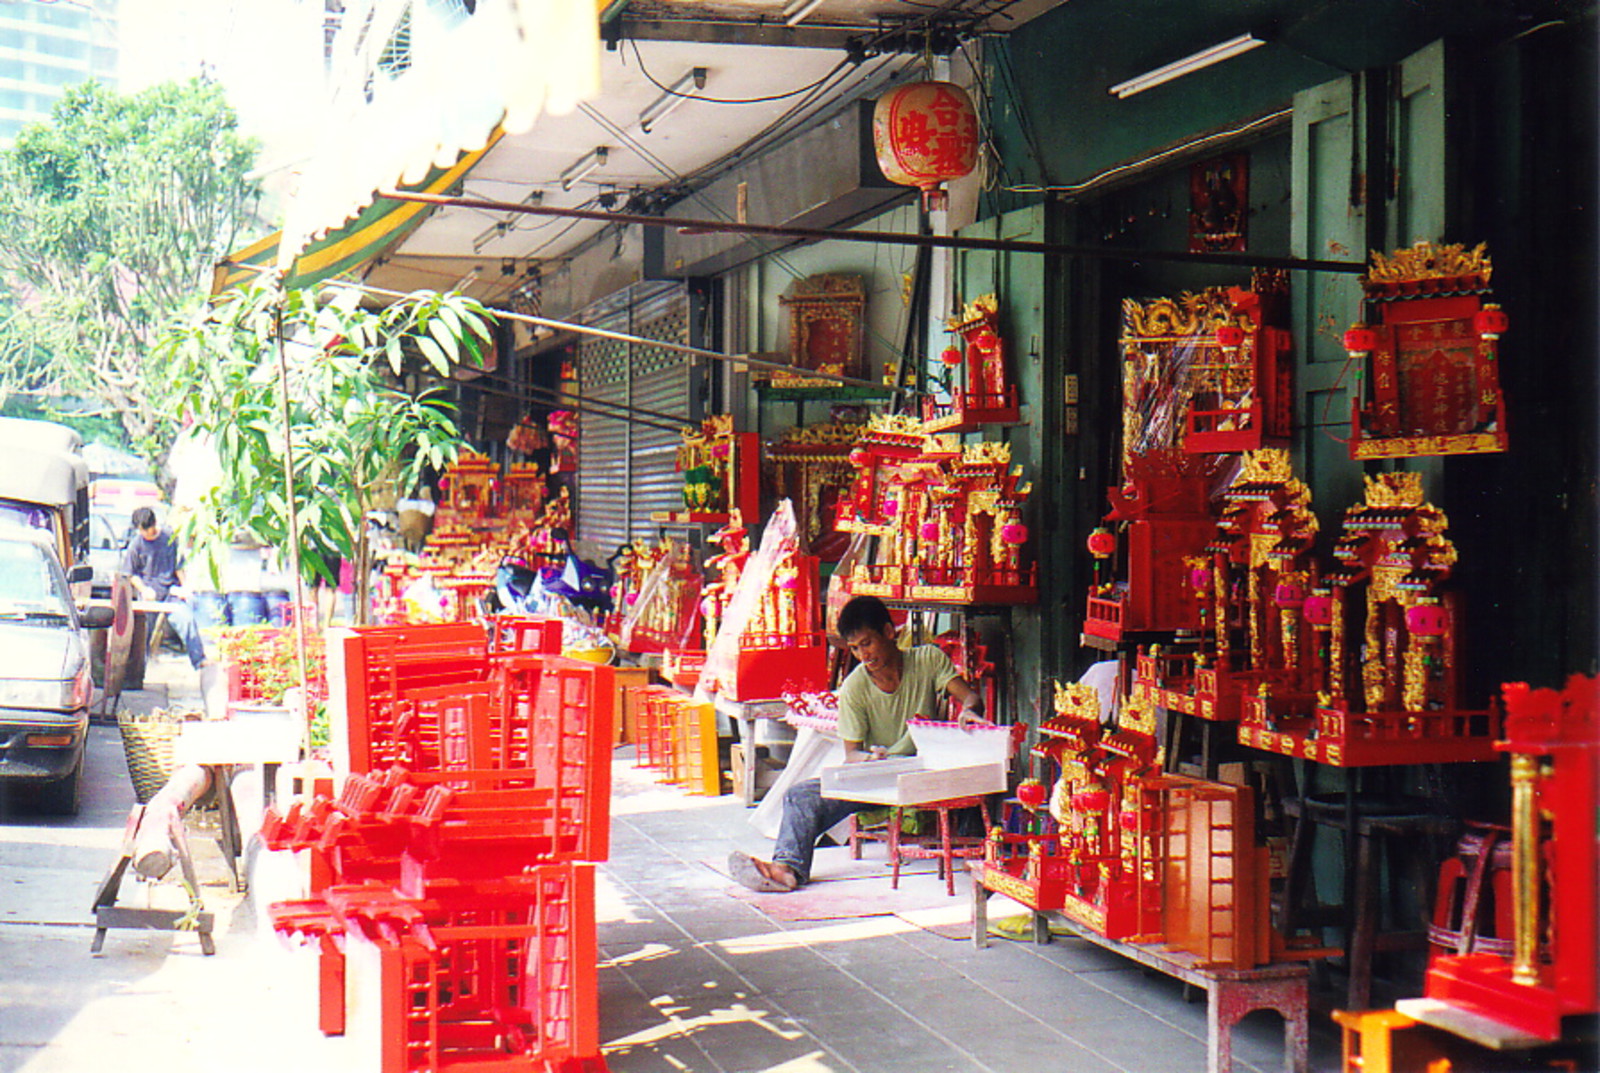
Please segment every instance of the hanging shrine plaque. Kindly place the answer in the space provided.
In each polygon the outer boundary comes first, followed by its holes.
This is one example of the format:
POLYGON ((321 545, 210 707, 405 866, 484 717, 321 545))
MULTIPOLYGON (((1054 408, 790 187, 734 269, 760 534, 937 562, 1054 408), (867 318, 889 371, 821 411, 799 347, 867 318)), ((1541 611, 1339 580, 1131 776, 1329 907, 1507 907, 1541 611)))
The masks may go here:
POLYGON ((1374 253, 1371 270, 1362 279, 1368 310, 1377 312, 1376 323, 1355 325, 1345 333, 1344 344, 1354 358, 1370 360, 1365 396, 1352 401, 1351 457, 1356 460, 1497 452, 1509 448, 1503 400, 1498 369, 1498 340, 1509 324, 1500 306, 1487 302, 1492 265, 1481 244, 1476 249, 1420 243, 1389 256, 1374 253))

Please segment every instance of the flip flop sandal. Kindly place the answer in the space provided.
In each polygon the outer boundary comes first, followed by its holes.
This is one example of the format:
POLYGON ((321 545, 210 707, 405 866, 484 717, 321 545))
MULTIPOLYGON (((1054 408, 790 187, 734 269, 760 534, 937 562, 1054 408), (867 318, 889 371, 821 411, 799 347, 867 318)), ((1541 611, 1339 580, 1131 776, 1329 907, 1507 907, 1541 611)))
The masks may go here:
POLYGON ((742 851, 734 851, 729 854, 728 861, 729 873, 734 880, 753 891, 761 893, 791 893, 793 888, 767 876, 759 870, 754 859, 742 851))

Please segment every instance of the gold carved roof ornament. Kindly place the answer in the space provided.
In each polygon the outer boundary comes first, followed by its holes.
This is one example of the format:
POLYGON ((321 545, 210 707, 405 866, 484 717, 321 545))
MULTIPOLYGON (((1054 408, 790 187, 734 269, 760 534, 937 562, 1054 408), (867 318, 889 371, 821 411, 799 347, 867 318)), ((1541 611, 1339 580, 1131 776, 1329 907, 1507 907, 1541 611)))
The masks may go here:
POLYGON ((1422 475, 1417 472, 1391 472, 1365 476, 1365 503, 1367 507, 1384 508, 1414 508, 1422 506, 1425 502, 1422 485, 1422 475))
POLYGON ((1478 278, 1485 287, 1492 276, 1492 263, 1486 251, 1486 244, 1482 243, 1468 251, 1463 244, 1446 245, 1420 241, 1410 247, 1397 250, 1388 255, 1375 251, 1371 253, 1371 266, 1362 283, 1394 284, 1429 279, 1478 278))
POLYGON ((996 294, 991 293, 978 297, 968 304, 962 312, 947 319, 946 326, 949 331, 957 331, 987 319, 995 319, 998 315, 998 300, 996 294))
POLYGON ((1288 450, 1279 448, 1264 448, 1245 453, 1241 470, 1235 483, 1267 483, 1286 484, 1294 480, 1292 465, 1288 450))
POLYGON ((1099 722, 1101 717, 1101 703, 1098 689, 1092 685, 1078 682, 1064 683, 1056 682, 1054 692, 1054 709, 1058 715, 1084 720, 1099 722))
POLYGON ((1176 298, 1164 297, 1142 302, 1132 299, 1124 299, 1123 308, 1125 331, 1123 343, 1133 343, 1146 339, 1161 339, 1213 331, 1220 325, 1234 322, 1233 304, 1225 288, 1215 287, 1196 292, 1183 292, 1176 298))

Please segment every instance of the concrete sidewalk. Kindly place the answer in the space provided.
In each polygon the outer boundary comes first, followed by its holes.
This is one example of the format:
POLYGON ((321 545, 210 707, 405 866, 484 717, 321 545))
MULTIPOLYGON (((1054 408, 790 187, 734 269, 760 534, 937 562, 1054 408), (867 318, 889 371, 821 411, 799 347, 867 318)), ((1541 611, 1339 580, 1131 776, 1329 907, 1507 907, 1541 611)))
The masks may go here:
MULTIPOLYGON (((746 824, 748 811, 732 797, 698 798, 654 782, 622 749, 615 761, 611 859, 599 869, 596 906, 600 947, 600 1038, 611 1073, 824 1073, 928 1073, 936 1070, 999 1073, 1191 1073, 1205 1068, 1205 1002, 1188 1000, 1181 985, 1074 938, 1043 945, 1003 940, 980 952, 969 942, 969 886, 964 874, 952 899, 928 862, 915 862, 898 892, 890 892, 880 845, 857 864, 840 848, 819 851, 814 884, 798 895, 754 895, 721 872, 732 847, 764 855, 771 846, 746 824)), ((0 1073, 255 1071, 317 1073, 377 1068, 372 1046, 350 1038, 325 1038, 317 1031, 314 954, 280 943, 263 921, 267 903, 303 894, 299 862, 252 847, 247 853, 250 892, 232 893, 213 843, 194 839, 206 908, 218 914, 216 956, 204 957, 194 934, 113 931, 100 958, 89 957, 91 883, 81 874, 30 919, 1 930, 0 1073)), ((95 727, 93 823, 58 834, 82 845, 85 860, 110 863, 132 795, 115 728, 95 727)), ((1266 1013, 1252 1015, 1235 1033, 1235 1069, 1263 1072, 1283 1068, 1281 1021, 1266 1013)), ((180 658, 161 659, 146 696, 125 697, 123 705, 184 703, 193 673, 180 658)), ((1338 1070, 1338 1038, 1325 1018, 1312 1017, 1312 1070, 1338 1070)), ((171 880, 127 889, 123 904, 182 902, 171 880)), ((248 772, 236 788, 242 804, 260 798, 248 772)), ((994 899, 991 918, 1005 917, 1004 899, 994 899)))

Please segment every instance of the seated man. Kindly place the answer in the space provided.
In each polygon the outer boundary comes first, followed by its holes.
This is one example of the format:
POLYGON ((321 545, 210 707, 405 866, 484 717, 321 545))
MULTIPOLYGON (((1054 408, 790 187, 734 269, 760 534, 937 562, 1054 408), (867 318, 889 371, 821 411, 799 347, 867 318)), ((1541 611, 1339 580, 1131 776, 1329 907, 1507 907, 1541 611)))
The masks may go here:
MULTIPOLYGON (((914 754, 915 748, 907 724, 910 719, 942 719, 948 694, 962 703, 961 726, 982 721, 982 702, 977 692, 958 675, 945 651, 930 643, 902 651, 895 642, 895 628, 885 604, 874 596, 858 596, 840 610, 836 629, 859 664, 845 679, 837 693, 839 709, 838 731, 848 764, 914 754)), ((808 881, 816 843, 822 834, 847 817, 874 806, 867 803, 822 797, 820 779, 814 778, 794 784, 784 796, 782 822, 770 863, 736 850, 729 855, 730 874, 743 885, 762 892, 793 891, 808 881)))
POLYGON ((186 653, 193 667, 200 669, 208 663, 199 629, 191 609, 180 593, 173 591, 182 587, 183 562, 170 531, 160 526, 152 508, 140 507, 133 512, 131 522, 135 531, 125 551, 122 569, 130 578, 143 599, 170 603, 166 619, 184 644, 186 653))

